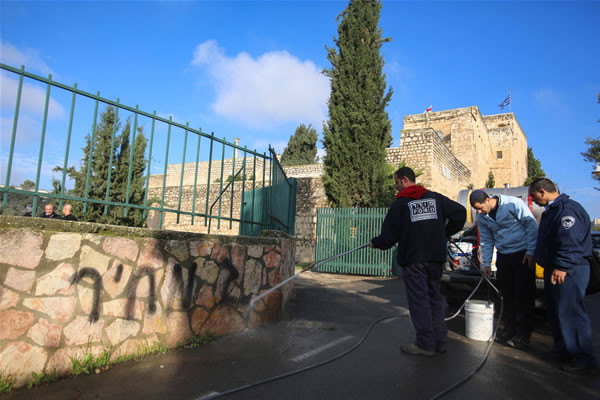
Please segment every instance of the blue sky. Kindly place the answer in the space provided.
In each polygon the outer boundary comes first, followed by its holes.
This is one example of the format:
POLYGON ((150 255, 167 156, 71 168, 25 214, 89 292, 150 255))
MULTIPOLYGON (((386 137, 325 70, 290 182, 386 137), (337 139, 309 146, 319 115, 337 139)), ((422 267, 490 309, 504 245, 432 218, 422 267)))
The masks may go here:
MULTIPOLYGON (((120 2, 4 1, 0 3, 1 62, 45 76, 52 73, 53 79, 108 98, 163 116, 230 140, 237 137, 241 144, 264 153, 270 143, 280 152, 299 123, 312 123, 322 139, 322 121, 327 118, 328 80, 319 72, 328 67, 325 46, 333 47, 337 17, 348 3, 344 1, 231 1, 208 2, 136 1, 120 2)), ((598 50, 600 2, 425 2, 383 1, 380 24, 383 34, 393 40, 382 47, 388 84, 395 91, 387 111, 392 122, 394 145, 398 145, 404 115, 422 113, 431 103, 434 111, 477 105, 485 116, 502 112, 497 105, 512 91, 512 108, 546 174, 560 183, 562 190, 582 203, 592 217, 600 217, 600 191, 593 190, 592 165, 584 161, 580 153, 586 150, 585 137, 600 137, 600 106, 596 100, 600 89, 600 54, 598 50)), ((33 84, 26 87, 21 112, 12 185, 35 177, 38 146, 34 135, 39 135, 45 87, 33 84)), ((64 163, 65 133, 71 98, 66 93, 52 92, 41 185, 49 187, 52 166, 64 163)), ((2 71, 1 179, 4 183, 15 86, 14 75, 2 71)), ((80 138, 90 130, 94 102, 78 101, 69 166, 77 163, 82 145, 80 138)), ((169 162, 181 162, 181 133, 175 141, 169 162)), ((161 173, 163 156, 153 155, 152 173, 161 173)), ((150 121, 139 120, 148 133, 150 121)), ((188 155, 196 150, 189 144, 188 155)))

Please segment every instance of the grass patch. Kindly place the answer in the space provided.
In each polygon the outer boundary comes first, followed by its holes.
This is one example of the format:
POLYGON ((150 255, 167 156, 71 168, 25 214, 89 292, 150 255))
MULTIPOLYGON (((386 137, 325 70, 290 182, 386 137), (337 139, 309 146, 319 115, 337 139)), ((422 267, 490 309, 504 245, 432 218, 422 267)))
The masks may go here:
POLYGON ((103 348, 102 352, 98 356, 94 356, 91 351, 91 337, 85 349, 82 348, 84 354, 83 358, 78 358, 70 357, 72 370, 71 373, 75 376, 83 374, 89 374, 93 371, 98 371, 109 369, 112 363, 111 357, 114 350, 112 346, 103 348))
POLYGON ((305 270, 305 269, 313 266, 314 264, 314 262, 307 262, 303 263, 300 263, 295 265, 295 271, 298 272, 305 270))
POLYGON ((47 373, 43 371, 43 372, 39 373, 31 372, 33 380, 29 382, 27 386, 29 389, 36 386, 46 383, 51 383, 57 381, 60 377, 55 367, 53 370, 47 373))
POLYGON ((217 335, 213 333, 207 333, 206 335, 200 336, 196 336, 196 335, 191 338, 186 347, 191 348, 195 348, 213 341, 217 338, 217 335))
POLYGON ((144 345, 138 346, 136 351, 134 354, 122 355, 118 357, 114 360, 112 364, 118 364, 126 361, 133 360, 140 360, 152 354, 160 353, 164 354, 168 351, 168 347, 159 342, 155 342, 151 345, 146 344, 144 345))
POLYGON ((4 373, 5 372, 0 372, 0 393, 6 393, 12 391, 14 385, 16 381, 16 378, 12 377, 11 376, 4 373))

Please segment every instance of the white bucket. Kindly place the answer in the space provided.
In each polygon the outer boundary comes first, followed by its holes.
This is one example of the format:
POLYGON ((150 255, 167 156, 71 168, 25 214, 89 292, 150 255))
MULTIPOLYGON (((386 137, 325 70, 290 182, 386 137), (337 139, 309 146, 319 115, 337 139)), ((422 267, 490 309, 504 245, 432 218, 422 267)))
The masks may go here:
POLYGON ((470 300, 465 303, 466 325, 466 336, 471 339, 482 341, 489 341, 493 334, 493 326, 494 306, 493 302, 477 300, 470 300))

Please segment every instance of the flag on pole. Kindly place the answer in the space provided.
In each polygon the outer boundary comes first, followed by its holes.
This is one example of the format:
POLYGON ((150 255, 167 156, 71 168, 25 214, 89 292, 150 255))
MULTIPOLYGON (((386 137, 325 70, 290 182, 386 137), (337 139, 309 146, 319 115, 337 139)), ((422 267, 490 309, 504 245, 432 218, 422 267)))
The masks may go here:
POLYGON ((504 107, 510 105, 511 101, 511 94, 509 93, 507 97, 503 100, 503 102, 498 105, 501 109, 504 109, 504 107))
POLYGON ((426 109, 425 113, 428 113, 432 111, 432 105, 431 105, 426 109))

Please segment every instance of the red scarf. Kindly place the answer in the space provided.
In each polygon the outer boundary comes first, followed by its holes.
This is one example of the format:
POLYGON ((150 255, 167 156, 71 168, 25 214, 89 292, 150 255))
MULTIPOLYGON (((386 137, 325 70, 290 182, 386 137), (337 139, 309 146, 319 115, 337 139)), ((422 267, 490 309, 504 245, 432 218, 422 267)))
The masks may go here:
POLYGON ((407 187, 396 195, 396 198, 407 197, 415 199, 419 199, 420 198, 424 195, 427 190, 423 186, 419 185, 412 185, 407 187))

